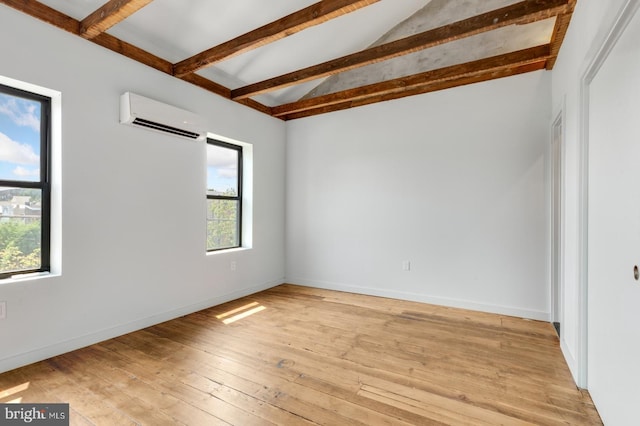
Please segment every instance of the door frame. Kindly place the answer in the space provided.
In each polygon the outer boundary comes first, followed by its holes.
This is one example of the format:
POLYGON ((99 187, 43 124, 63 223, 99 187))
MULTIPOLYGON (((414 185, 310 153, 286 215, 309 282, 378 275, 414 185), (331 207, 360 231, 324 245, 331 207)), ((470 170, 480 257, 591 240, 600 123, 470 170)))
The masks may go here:
POLYGON ((579 162, 578 181, 579 185, 578 248, 578 286, 579 296, 578 311, 579 321, 577 364, 577 385, 582 388, 588 388, 588 233, 589 171, 589 127, 590 87, 602 66, 640 7, 640 0, 626 0, 613 22, 595 38, 592 48, 587 55, 586 66, 581 74, 579 100, 580 109, 579 113, 580 133, 578 148, 579 152, 579 162))
POLYGON ((562 317, 564 298, 564 275, 563 271, 564 263, 564 187, 565 181, 564 177, 565 137, 564 131, 566 118, 564 114, 565 106, 564 102, 551 126, 550 165, 550 184, 551 188, 550 207, 550 261, 549 265, 551 313, 550 319, 552 323, 563 323, 562 317))

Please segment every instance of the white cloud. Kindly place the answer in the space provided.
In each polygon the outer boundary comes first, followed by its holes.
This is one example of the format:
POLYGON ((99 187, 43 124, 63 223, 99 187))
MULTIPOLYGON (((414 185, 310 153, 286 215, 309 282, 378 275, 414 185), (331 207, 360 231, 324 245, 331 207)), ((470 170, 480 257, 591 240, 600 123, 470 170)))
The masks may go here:
POLYGON ((0 113, 7 116, 17 125, 23 127, 30 127, 36 132, 40 130, 40 122, 39 118, 36 114, 36 104, 32 101, 23 100, 6 96, 0 96, 0 113))
POLYGON ((218 171, 218 175, 219 177, 228 178, 236 178, 237 176, 237 168, 218 168, 217 171, 218 171))
POLYGON ((39 169, 29 169, 19 166, 18 166, 11 172, 16 176, 21 178, 28 177, 38 177, 40 172, 39 169))
POLYGON ((212 167, 221 168, 236 168, 237 158, 237 151, 229 149, 223 148, 218 147, 213 145, 207 145, 207 165, 212 167))
POLYGON ((207 145, 207 166, 215 169, 217 173, 217 177, 224 178, 235 178, 238 176, 237 163, 238 156, 237 151, 212 145, 207 145))
POLYGON ((0 132, 0 161, 4 161, 12 163, 31 165, 30 164, 39 164, 39 157, 33 150, 31 146, 14 141, 4 134, 0 132))

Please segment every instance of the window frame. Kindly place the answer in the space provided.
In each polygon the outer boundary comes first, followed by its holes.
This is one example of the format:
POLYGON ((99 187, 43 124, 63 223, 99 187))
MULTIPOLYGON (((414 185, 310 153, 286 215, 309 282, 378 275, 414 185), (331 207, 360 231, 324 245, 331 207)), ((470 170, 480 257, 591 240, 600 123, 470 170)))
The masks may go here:
POLYGON ((0 179, 0 186, 24 189, 39 189, 41 193, 41 199, 42 207, 41 212, 40 267, 15 271, 0 271, 0 279, 4 279, 25 274, 51 271, 50 255, 51 245, 51 143, 52 129, 51 125, 52 105, 51 97, 24 90, 4 84, 0 84, 0 93, 37 102, 41 104, 40 125, 40 175, 38 181, 0 179))
MULTIPOLYGON (((240 248, 242 247, 242 232, 243 204, 242 200, 243 196, 243 146, 236 144, 220 141, 220 140, 208 137, 206 140, 207 145, 212 145, 237 151, 237 192, 236 196, 218 195, 209 194, 208 189, 210 188, 206 188, 206 200, 217 200, 238 201, 238 211, 236 223, 237 240, 239 244, 231 246, 210 249, 206 244, 206 252, 210 253, 240 248)), ((207 238, 208 236, 208 225, 207 227, 207 238)), ((208 169, 207 171, 207 178, 208 176, 208 169)), ((207 226, 208 224, 208 217, 207 219, 207 226)))

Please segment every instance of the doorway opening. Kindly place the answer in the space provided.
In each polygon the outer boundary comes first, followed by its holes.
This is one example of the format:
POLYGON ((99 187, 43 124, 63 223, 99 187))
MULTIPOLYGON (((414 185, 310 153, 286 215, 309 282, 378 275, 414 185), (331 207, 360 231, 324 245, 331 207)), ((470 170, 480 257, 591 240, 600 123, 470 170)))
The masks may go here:
POLYGON ((560 112, 554 121, 552 127, 551 156, 551 183, 552 187, 551 204, 551 282, 552 322, 559 338, 561 333, 562 301, 562 264, 561 260, 562 252, 562 163, 563 141, 563 125, 562 112, 560 112))

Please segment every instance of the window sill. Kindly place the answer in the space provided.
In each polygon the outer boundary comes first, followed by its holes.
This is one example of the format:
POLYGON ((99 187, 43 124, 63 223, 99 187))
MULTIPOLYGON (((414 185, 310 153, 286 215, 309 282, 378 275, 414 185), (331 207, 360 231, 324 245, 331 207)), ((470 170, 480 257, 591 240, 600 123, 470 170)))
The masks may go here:
POLYGON ((51 278, 60 276, 59 274, 55 274, 50 272, 35 272, 33 273, 17 274, 6 278, 0 279, 0 285, 5 284, 20 282, 36 280, 47 278, 51 278))
POLYGON ((246 251, 252 249, 248 247, 236 247, 238 248, 233 248, 217 250, 213 251, 207 251, 206 254, 207 256, 211 256, 228 253, 236 253, 246 251))

